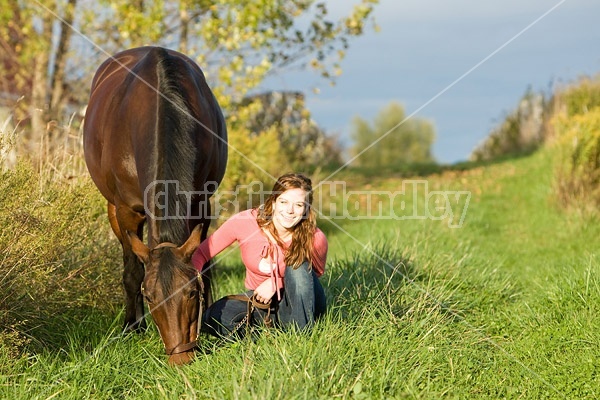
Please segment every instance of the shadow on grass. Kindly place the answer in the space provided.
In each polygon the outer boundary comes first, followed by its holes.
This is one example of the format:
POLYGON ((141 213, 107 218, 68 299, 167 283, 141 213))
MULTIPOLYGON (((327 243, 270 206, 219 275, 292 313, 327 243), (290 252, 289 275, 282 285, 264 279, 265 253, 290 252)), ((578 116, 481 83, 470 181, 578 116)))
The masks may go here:
POLYGON ((506 282, 497 282, 497 277, 487 283, 492 286, 486 291, 473 291, 472 287, 480 282, 469 281, 467 277, 459 277, 453 268, 439 268, 435 266, 424 268, 418 266, 410 255, 402 252, 393 246, 394 240, 357 251, 351 256, 334 261, 328 266, 327 275, 323 278, 328 302, 328 310, 335 317, 348 321, 356 321, 367 316, 397 321, 410 311, 412 315, 436 313, 449 321, 457 322, 464 319, 466 314, 477 313, 489 306, 488 302, 500 301, 499 295, 513 296, 512 286, 506 287, 506 282))
POLYGON ((66 309, 61 313, 56 313, 37 320, 37 325, 27 329, 26 333, 29 338, 28 343, 24 348, 27 353, 34 354, 49 352, 54 354, 58 357, 66 356, 73 351, 91 353, 113 332, 113 336, 118 337, 123 336, 121 330, 123 319, 122 313, 110 314, 105 311, 84 306, 66 309))
POLYGON ((401 254, 395 249, 382 245, 378 245, 371 249, 358 252, 347 258, 334 261, 328 268, 324 284, 328 299, 328 311, 344 319, 354 319, 360 317, 366 312, 376 310, 382 304, 389 306, 388 310, 398 317, 402 316, 406 311, 408 305, 404 303, 403 289, 406 285, 419 280, 423 278, 407 255, 401 254))

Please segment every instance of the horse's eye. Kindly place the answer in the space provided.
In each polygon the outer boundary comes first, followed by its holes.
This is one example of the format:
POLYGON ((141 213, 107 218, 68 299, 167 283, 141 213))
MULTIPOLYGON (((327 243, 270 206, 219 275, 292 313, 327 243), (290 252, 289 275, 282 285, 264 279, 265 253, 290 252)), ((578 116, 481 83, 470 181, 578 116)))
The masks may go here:
POLYGON ((146 301, 147 303, 151 303, 153 302, 152 299, 145 290, 143 286, 141 288, 141 293, 143 297, 146 301))
POLYGON ((197 297, 198 293, 198 290, 192 290, 189 294, 189 298, 191 299, 195 297, 197 297))

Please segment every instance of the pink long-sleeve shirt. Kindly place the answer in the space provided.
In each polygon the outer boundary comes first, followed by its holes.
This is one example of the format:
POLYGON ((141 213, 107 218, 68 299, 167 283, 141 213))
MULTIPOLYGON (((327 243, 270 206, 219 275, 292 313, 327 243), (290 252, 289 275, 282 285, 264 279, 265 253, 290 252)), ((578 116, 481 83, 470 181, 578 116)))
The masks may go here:
MULTIPOLYGON (((254 290, 267 279, 271 279, 278 291, 283 288, 283 277, 285 273, 285 250, 275 243, 271 243, 258 225, 256 208, 240 212, 229 219, 210 236, 200 244, 192 257, 192 262, 196 269, 201 270, 205 263, 235 242, 239 242, 242 260, 246 268, 245 287, 250 290, 254 290)), ((322 231, 317 228, 314 234, 313 244, 315 257, 312 266, 317 276, 321 276, 324 272, 328 247, 327 239, 322 231)), ((288 247, 291 241, 284 244, 288 247)))

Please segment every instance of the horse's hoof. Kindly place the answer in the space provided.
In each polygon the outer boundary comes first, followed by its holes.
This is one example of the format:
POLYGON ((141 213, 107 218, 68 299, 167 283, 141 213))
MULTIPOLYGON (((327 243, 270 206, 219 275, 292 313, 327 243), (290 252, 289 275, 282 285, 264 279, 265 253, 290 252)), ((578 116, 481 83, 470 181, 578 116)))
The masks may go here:
POLYGON ((123 332, 124 334, 135 333, 143 333, 147 330, 147 326, 144 320, 132 323, 125 322, 123 328, 123 332))

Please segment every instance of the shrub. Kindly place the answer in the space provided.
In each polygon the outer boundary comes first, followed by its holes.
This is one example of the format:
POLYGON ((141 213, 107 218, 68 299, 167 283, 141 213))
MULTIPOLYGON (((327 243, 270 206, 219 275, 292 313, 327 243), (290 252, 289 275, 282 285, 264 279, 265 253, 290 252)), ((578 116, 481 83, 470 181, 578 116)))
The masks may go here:
MULTIPOLYGON (((257 190, 262 186, 262 190, 270 190, 274 182, 272 178, 291 169, 290 165, 281 150, 275 128, 271 128, 258 134, 254 134, 245 128, 237 127, 228 131, 230 148, 226 173, 215 198, 219 198, 221 203, 234 202, 245 205, 241 209, 246 208, 248 198, 249 186, 257 190), (260 181, 258 188, 253 184, 260 181)), ((239 211, 234 207, 226 207, 228 212, 239 211)), ((259 204, 251 204, 255 206, 259 204)))
POLYGON ((600 78, 591 78, 587 77, 582 79, 575 85, 573 85, 565 90, 560 95, 564 104, 567 116, 572 116, 580 114, 584 114, 595 108, 600 106, 600 78))
POLYGON ((584 114, 578 114, 571 117, 564 113, 554 117, 553 124, 557 134, 556 144, 558 148, 557 154, 558 158, 555 176, 555 189, 558 197, 563 205, 586 209, 597 209, 600 204, 600 107, 596 107, 584 114))
POLYGON ((71 318, 92 308, 112 309, 115 304, 121 304, 120 274, 120 249, 110 230, 105 213, 105 202, 89 179, 78 178, 47 181, 42 177, 49 174, 34 169, 30 162, 20 161, 15 168, 0 172, 0 259, 0 348, 14 355, 28 345, 32 346, 43 345, 51 335, 59 334, 68 309, 71 318))
POLYGON ((586 77, 576 83, 557 91, 555 97, 556 113, 552 120, 552 127, 554 131, 554 139, 553 143, 556 150, 556 167, 554 179, 555 193, 560 202, 564 206, 595 212, 600 204, 600 129, 600 79, 586 77))

